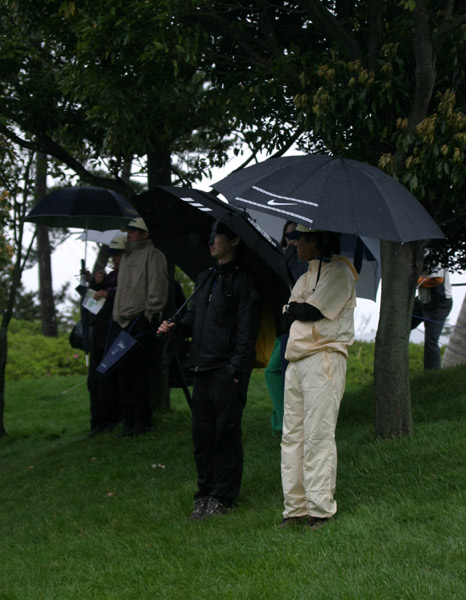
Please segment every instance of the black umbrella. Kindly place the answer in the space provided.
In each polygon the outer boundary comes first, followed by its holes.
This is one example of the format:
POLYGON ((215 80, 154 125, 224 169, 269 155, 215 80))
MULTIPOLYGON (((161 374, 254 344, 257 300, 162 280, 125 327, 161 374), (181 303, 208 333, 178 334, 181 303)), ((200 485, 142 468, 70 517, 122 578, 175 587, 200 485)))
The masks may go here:
POLYGON ((52 192, 39 201, 26 216, 26 221, 50 227, 58 227, 92 229, 102 231, 121 227, 130 220, 139 216, 133 207, 124 196, 108 189, 91 187, 68 187, 52 192))
MULTIPOLYGON (((87 230, 92 229, 102 231, 123 226, 132 219, 139 216, 133 207, 124 196, 108 189, 91 187, 69 187, 53 191, 38 202, 26 216, 25 221, 50 227, 79 228, 85 229, 85 256, 81 263, 82 273, 85 269, 87 254, 87 230)), ((88 311, 81 310, 82 323, 84 336, 84 349, 87 355, 88 349, 88 311)), ((76 289, 83 299, 87 291, 87 285, 82 275, 81 283, 76 289)))
POLYGON ((150 235, 155 244, 192 279, 213 264, 208 247, 208 241, 213 223, 218 219, 241 238, 242 244, 241 254, 244 261, 255 275, 264 292, 276 321, 280 318, 282 308, 289 296, 291 283, 281 246, 266 233, 243 211, 238 210, 206 192, 185 188, 158 186, 133 198, 132 201, 149 228, 150 235))
POLYGON ((319 155, 306 155, 275 158, 240 170, 215 183, 213 187, 227 198, 230 203, 248 209, 253 209, 300 223, 312 228, 352 234, 402 243, 420 239, 444 238, 444 234, 414 196, 403 186, 392 177, 375 167, 358 161, 338 157, 319 155))

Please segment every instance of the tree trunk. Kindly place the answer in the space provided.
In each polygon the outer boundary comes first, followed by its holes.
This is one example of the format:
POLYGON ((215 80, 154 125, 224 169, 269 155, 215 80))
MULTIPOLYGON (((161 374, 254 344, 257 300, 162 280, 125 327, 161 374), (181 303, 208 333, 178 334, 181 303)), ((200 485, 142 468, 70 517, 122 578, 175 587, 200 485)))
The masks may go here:
MULTIPOLYGON (((48 228, 45 226, 37 226, 37 244, 39 279, 39 295, 41 314, 41 319, 42 335, 50 337, 57 337, 57 324, 55 307, 53 293, 51 259, 51 249, 48 228)), ((36 160, 35 195, 38 200, 46 195, 47 158, 44 154, 38 153, 36 160)))
POLYGON ((385 438, 409 435, 412 431, 412 423, 409 372, 409 340, 411 319, 417 278, 422 266, 422 244, 415 242, 404 244, 381 241, 382 267, 382 295, 380 316, 375 345, 374 379, 375 393, 375 426, 377 435, 385 438))
POLYGON ((24 214, 21 214, 18 219, 16 258, 8 291, 7 304, 2 316, 0 328, 0 438, 6 435, 4 423, 5 389, 6 380, 5 376, 8 353, 8 329, 13 313, 17 290, 20 284, 24 263, 22 262, 23 254, 24 214))
MULTIPOLYGON (((411 434, 412 429, 412 421, 409 376, 409 343, 410 325, 417 278, 422 268, 424 241, 401 244, 381 241, 382 259, 382 292, 380 317, 376 340, 374 369, 376 433, 383 438, 398 437, 411 434)), ((436 61, 425 0, 416 0, 413 13, 415 68, 415 86, 413 100, 408 117, 408 130, 412 135, 416 135, 416 127, 426 116, 436 80, 436 61)), ((406 156, 402 149, 398 148, 395 154, 395 171, 402 169, 406 156)))
POLYGON ((443 356, 441 365, 443 369, 461 364, 466 364, 466 295, 465 295, 460 312, 457 319, 455 328, 452 332, 443 356))
POLYGON ((7 338, 9 320, 5 314, 3 314, 0 330, 0 439, 7 434, 4 425, 5 388, 5 373, 7 361, 8 349, 8 336, 7 338))
MULTIPOLYGON (((168 382, 169 368, 162 364, 163 349, 166 342, 162 339, 158 350, 153 372, 151 375, 152 397, 152 408, 154 412, 161 409, 166 410, 170 410, 170 391, 168 382)), ((148 154, 148 185, 150 189, 157 185, 170 185, 171 181, 171 156, 168 148, 162 148, 148 154)), ((174 274, 175 266, 173 262, 167 259, 168 274, 169 282, 169 293, 167 306, 164 313, 163 318, 167 318, 175 312, 174 291, 174 274)), ((152 240, 156 243, 158 240, 152 240)))

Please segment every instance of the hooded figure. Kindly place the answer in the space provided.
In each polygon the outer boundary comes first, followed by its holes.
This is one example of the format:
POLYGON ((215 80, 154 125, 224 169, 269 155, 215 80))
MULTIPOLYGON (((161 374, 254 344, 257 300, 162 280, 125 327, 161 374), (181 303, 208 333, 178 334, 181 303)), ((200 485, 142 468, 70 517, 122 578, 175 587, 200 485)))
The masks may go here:
POLYGON ((345 387, 347 348, 354 340, 354 309, 356 305, 355 283, 358 277, 356 270, 347 258, 338 255, 338 237, 335 233, 316 231, 299 225, 288 237, 295 238, 299 259, 309 261, 309 270, 299 278, 293 289, 288 303, 284 308, 284 318, 290 328, 285 357, 289 362, 285 377, 285 387, 281 469, 284 498, 283 527, 306 519, 308 526, 313 529, 322 525, 335 514, 337 508, 333 495, 335 490, 337 458, 335 439, 335 431, 340 404, 345 387))

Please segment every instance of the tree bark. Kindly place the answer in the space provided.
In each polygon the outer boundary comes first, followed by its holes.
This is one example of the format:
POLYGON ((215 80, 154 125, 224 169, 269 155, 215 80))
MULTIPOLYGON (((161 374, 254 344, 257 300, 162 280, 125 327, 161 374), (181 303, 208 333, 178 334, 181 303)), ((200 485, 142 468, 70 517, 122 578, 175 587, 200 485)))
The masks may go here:
MULTIPOLYGON (((51 247, 49 237, 48 227, 44 226, 37 226, 37 246, 39 278, 39 295, 41 315, 41 323, 42 335, 50 337, 57 337, 57 323, 53 292, 52 279, 51 256, 51 247)), ((45 196, 47 191, 46 183, 47 169, 47 158, 43 153, 38 153, 36 160, 35 195, 37 200, 45 196)))
POLYGON ((446 368, 462 364, 466 364, 466 295, 465 295, 460 312, 457 319, 455 328, 452 332, 443 356, 441 364, 442 368, 446 368))
POLYGON ((377 435, 383 438, 408 436, 412 431, 411 401, 409 375, 409 334, 417 277, 422 265, 422 244, 415 242, 401 244, 381 241, 382 265, 382 289, 381 308, 375 346, 374 378, 375 394, 375 427, 377 435))
MULTIPOLYGON (((408 435, 412 432, 411 402, 409 376, 409 343, 410 325, 417 278, 421 271, 425 241, 402 244, 381 242, 382 258, 382 292, 380 317, 376 338, 374 372, 375 406, 375 418, 376 434, 384 438, 408 435)), ((416 83, 412 103, 408 117, 408 130, 415 136, 417 125, 426 117, 436 78, 435 53, 433 47, 427 12, 424 0, 416 0, 416 7, 413 14, 415 69, 415 77, 416 83)), ((402 169, 406 154, 399 148, 395 155, 395 171, 402 169)))

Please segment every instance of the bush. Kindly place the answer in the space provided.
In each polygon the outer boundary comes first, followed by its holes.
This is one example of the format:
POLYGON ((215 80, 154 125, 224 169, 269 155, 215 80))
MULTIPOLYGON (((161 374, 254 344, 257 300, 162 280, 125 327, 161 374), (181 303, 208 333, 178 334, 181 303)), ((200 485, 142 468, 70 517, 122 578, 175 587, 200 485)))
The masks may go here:
POLYGON ((12 320, 8 332, 8 359, 6 369, 6 380, 15 381, 27 379, 35 379, 48 376, 52 377, 74 375, 87 373, 84 353, 71 347, 68 340, 69 334, 61 334, 56 338, 43 336, 41 332, 40 323, 12 320))

